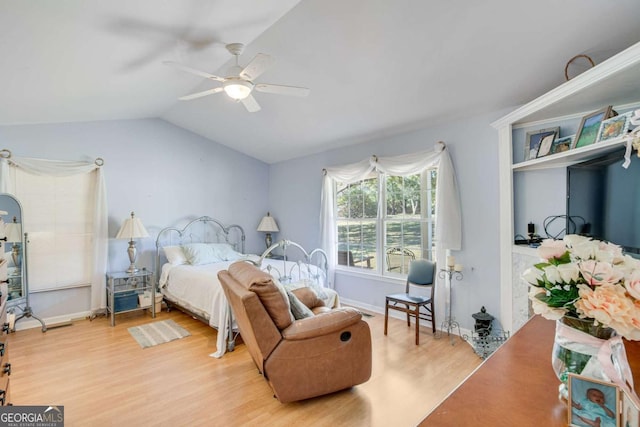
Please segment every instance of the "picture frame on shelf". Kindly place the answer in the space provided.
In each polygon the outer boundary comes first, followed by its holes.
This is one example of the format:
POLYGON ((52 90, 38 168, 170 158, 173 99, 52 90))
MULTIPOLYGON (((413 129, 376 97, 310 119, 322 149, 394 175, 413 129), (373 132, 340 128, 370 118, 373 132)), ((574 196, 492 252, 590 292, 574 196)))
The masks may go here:
POLYGON ((553 143, 556 137, 556 136, 555 132, 554 134, 550 134, 546 136, 541 139, 540 144, 537 155, 537 158, 543 157, 550 154, 550 151, 553 143))
POLYGON ((581 427, 593 425, 599 417, 602 425, 621 427, 619 414, 620 402, 620 390, 615 384, 598 380, 584 376, 569 373, 567 381, 568 385, 568 425, 574 427, 581 427))
POLYGON ((627 392, 623 392, 621 398, 621 426, 626 427, 640 427, 640 409, 637 404, 634 400, 627 392))
POLYGON ((559 135, 559 127, 555 127, 553 128, 543 129, 532 131, 526 133, 524 152, 524 161, 531 160, 537 158, 540 146, 543 139, 547 137, 551 136, 551 142, 557 136, 559 135))
POLYGON ((596 142, 600 142, 610 140, 626 134, 628 132, 630 124, 631 112, 612 117, 607 119, 602 122, 598 132, 598 134, 596 142))
POLYGON ((601 123, 610 117, 612 112, 612 107, 611 105, 591 113, 583 117, 577 131, 573 144, 572 149, 579 148, 590 145, 596 142, 601 123))
POLYGON ((567 151, 571 149, 575 135, 568 136, 562 137, 553 141, 550 154, 555 154, 567 151))

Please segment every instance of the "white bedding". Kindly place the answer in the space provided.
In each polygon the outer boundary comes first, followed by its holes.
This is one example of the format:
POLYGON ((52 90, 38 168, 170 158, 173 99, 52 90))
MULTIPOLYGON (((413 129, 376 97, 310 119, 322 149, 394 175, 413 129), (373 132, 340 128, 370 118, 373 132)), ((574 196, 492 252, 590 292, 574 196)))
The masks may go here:
MULTIPOLYGON (((207 318, 210 325, 218 330, 216 352, 210 355, 214 357, 220 357, 226 352, 226 339, 228 334, 229 314, 229 307, 217 276, 218 272, 227 269, 234 261, 226 261, 203 265, 174 265, 167 263, 163 265, 159 282, 161 292, 167 295, 168 299, 175 301, 186 308, 207 318)), ((329 307, 335 307, 339 306, 338 294, 331 289, 322 287, 325 282, 323 271, 311 265, 311 279, 306 268, 298 268, 294 262, 269 259, 264 259, 261 268, 268 271, 276 278, 285 283, 289 283, 293 288, 306 285, 312 286, 329 307)))

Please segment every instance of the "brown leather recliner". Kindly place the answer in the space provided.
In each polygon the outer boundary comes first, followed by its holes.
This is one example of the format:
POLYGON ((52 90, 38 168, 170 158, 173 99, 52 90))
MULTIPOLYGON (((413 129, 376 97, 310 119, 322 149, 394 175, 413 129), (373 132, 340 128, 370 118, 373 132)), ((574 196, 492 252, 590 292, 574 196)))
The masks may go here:
POLYGON ((218 276, 231 307, 243 340, 259 370, 268 381, 279 401, 285 403, 314 397, 349 388, 367 381, 371 374, 372 355, 370 329, 359 312, 351 308, 329 309, 321 306, 322 302, 312 292, 296 291, 301 301, 310 308, 316 315, 298 320, 292 318, 288 300, 275 283, 271 275, 242 260, 231 265, 228 270, 219 272, 218 276))

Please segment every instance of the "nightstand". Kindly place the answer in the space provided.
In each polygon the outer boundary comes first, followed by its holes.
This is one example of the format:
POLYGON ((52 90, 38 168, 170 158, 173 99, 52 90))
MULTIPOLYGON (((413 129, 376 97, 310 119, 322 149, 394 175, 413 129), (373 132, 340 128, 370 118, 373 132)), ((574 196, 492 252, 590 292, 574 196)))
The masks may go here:
POLYGON ((122 313, 140 310, 149 309, 154 319, 156 314, 155 293, 155 287, 153 279, 153 273, 145 268, 134 273, 120 272, 107 273, 107 312, 110 317, 111 326, 115 326, 115 315, 122 313), (139 302, 141 298, 146 292, 150 293, 151 297, 149 306, 140 306, 139 302))

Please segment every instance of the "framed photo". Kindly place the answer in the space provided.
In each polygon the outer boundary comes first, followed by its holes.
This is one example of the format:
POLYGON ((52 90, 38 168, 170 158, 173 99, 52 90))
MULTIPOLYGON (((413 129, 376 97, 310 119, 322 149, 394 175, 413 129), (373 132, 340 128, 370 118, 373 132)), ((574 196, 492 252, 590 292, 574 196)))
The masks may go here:
POLYGON ((640 427, 640 409, 631 397, 625 392, 622 395, 621 426, 624 427, 640 427))
POLYGON ((540 146, 541 146, 542 140, 551 136, 551 144, 557 135, 559 135, 559 127, 554 128, 544 129, 528 132, 526 134, 524 152, 524 161, 531 160, 537 158, 540 146))
POLYGON ((576 133, 573 146, 572 148, 578 148, 590 145, 596 142, 601 123, 610 117, 612 109, 612 106, 608 106, 604 108, 589 114, 589 115, 583 117, 576 133))
POLYGON ((600 126, 596 142, 606 141, 624 135, 628 132, 630 121, 631 113, 626 113, 604 120, 600 126))
POLYGON ((564 152, 570 150, 574 139, 576 135, 567 136, 560 138, 556 139, 552 144, 550 154, 554 154, 564 152))
POLYGON ((618 387, 614 384, 570 373, 568 379, 568 386, 569 390, 568 399, 568 422, 569 426, 581 427, 590 427, 596 425, 614 427, 621 427, 618 409, 620 406, 620 395, 618 387))
POLYGON ((546 136, 541 139, 540 146, 537 155, 538 158, 543 157, 549 154, 550 154, 551 148, 556 136, 556 134, 555 133, 546 136))

